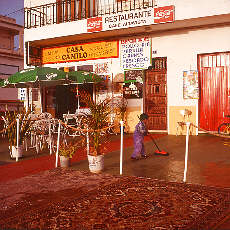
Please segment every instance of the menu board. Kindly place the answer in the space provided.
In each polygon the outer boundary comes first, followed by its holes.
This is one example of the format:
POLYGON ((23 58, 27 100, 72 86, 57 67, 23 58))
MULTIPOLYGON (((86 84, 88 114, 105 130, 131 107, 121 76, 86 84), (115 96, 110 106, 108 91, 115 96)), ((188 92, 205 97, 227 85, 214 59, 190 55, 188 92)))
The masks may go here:
POLYGON ((147 37, 143 37, 145 38, 137 38, 122 40, 120 40, 120 53, 121 67, 123 70, 140 69, 147 69, 151 64, 151 38, 147 37))

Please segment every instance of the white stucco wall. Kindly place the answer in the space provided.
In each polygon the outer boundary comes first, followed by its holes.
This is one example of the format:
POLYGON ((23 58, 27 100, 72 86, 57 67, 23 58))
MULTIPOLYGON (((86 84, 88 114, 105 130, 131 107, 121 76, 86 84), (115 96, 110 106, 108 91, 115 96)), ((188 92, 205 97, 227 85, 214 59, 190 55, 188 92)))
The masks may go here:
POLYGON ((190 70, 197 70, 197 54, 219 52, 230 51, 230 45, 229 41, 230 33, 230 26, 224 26, 226 27, 207 29, 203 29, 187 31, 174 32, 162 34, 160 36, 156 36, 152 38, 152 49, 157 51, 157 54, 153 54, 153 57, 167 57, 167 73, 168 95, 170 95, 168 98, 168 106, 192 105, 196 105, 197 100, 193 100, 183 99, 183 71, 190 70))
MULTIPOLYGON (((152 50, 157 53, 152 55, 152 57, 167 57, 167 82, 168 104, 168 113, 170 106, 195 106, 197 111, 196 124, 198 124, 198 99, 183 99, 183 71, 193 70, 197 70, 197 54, 230 51, 230 45, 229 41, 230 33, 230 26, 223 26, 218 28, 211 28, 201 29, 185 30, 177 32, 174 31, 170 32, 161 33, 158 35, 152 36, 152 50)), ((123 73, 120 63, 120 58, 106 59, 108 60, 103 59, 78 62, 61 63, 49 65, 46 66, 59 67, 67 67, 85 65, 95 65, 96 63, 111 62, 111 75, 115 76, 118 73, 123 73)), ((143 100, 130 100, 129 106, 140 106, 143 110, 143 100)), ((168 120, 168 126, 170 123, 168 120)))
MULTIPOLYGON (((154 57, 167 57, 167 82, 168 104, 168 130, 169 134, 176 134, 170 130, 170 126, 172 130, 175 125, 177 124, 170 124, 170 117, 169 113, 170 111, 170 107, 186 107, 195 106, 196 110, 196 118, 194 122, 198 126, 198 109, 199 111, 198 103, 198 99, 183 99, 183 71, 194 70, 198 70, 197 61, 197 56, 198 54, 230 51, 230 45, 229 41, 230 31, 230 26, 223 26, 216 28, 187 30, 182 31, 178 32, 170 32, 162 34, 152 37, 152 49, 158 53, 152 55, 154 59, 154 57)), ((174 129, 175 132, 175 126, 174 129)))
POLYGON ((38 6, 47 4, 51 3, 55 3, 57 1, 55 0, 38 0, 40 1, 34 0, 24 0, 24 8, 29 7, 27 8, 38 6))
POLYGON ((175 7, 175 19, 178 20, 193 18, 199 17, 210 16, 215 15, 226 14, 230 12, 230 1, 228 0, 158 0, 157 3, 157 7, 161 6, 174 5, 175 7))
MULTIPOLYGON (((219 26, 219 27, 176 30, 168 32, 163 32, 153 35, 152 36, 152 50, 157 52, 153 52, 152 57, 167 57, 167 82, 168 104, 168 114, 169 112, 169 108, 175 106, 196 106, 196 124, 198 124, 198 99, 183 99, 183 71, 190 70, 197 70, 197 54, 230 51, 230 44, 229 40, 230 34, 230 26, 219 26)), ((228 14, 230 13, 230 0, 162 0, 157 2, 157 6, 175 5, 175 20, 179 20, 202 17, 215 15, 228 14)), ((83 33, 87 25, 85 19, 80 21, 77 21, 52 25, 31 29, 25 29, 25 41, 30 41, 71 35, 83 33)), ((103 59, 104 60, 93 60, 85 62, 80 62, 62 63, 54 65, 48 65, 53 67, 87 65, 94 64, 107 61, 103 59)), ((106 60, 111 62, 111 74, 115 75, 123 72, 120 66, 120 58, 114 58, 106 60)), ((132 100, 130 106, 141 105, 142 108, 142 100, 138 100, 133 104, 132 100)), ((37 0, 24 0, 28 3, 31 2, 35 3, 37 0)), ((168 119, 168 130, 170 134, 170 123, 168 119)), ((51 0, 42 0, 47 3, 52 2, 51 0)), ((40 0, 39 5, 42 4, 40 0)))
MULTIPOLYGON (((175 7, 175 20, 181 20, 185 19, 202 17, 216 15, 226 14, 230 13, 230 0, 185 0, 187 1, 181 0, 164 0, 162 1, 157 1, 157 7, 163 6, 174 5, 175 7)), ((48 25, 46 26, 28 29, 25 29, 24 33, 24 37, 25 41, 30 41, 66 36, 79 34, 87 32, 87 19, 83 20, 64 23, 48 25)), ((28 7, 32 7, 32 6, 45 4, 51 3, 56 1, 53 0, 44 0, 40 1, 32 0, 25 0, 24 5, 28 7)))

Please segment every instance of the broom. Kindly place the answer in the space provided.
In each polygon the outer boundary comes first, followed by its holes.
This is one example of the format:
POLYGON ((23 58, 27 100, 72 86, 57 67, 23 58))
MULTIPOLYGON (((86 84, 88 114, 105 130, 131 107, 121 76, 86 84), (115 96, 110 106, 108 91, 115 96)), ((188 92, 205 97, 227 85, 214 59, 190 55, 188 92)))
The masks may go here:
POLYGON ((167 156, 170 154, 168 152, 161 150, 160 149, 157 144, 153 137, 150 135, 149 136, 151 140, 152 140, 154 144, 157 148, 157 150, 153 153, 156 155, 167 156))

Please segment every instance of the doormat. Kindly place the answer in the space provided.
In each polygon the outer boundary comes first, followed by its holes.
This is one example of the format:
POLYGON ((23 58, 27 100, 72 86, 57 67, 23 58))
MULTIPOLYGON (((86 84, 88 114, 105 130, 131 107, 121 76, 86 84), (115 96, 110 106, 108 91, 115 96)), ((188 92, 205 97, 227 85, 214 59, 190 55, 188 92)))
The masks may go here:
POLYGON ((94 190, 81 192, 69 189, 65 195, 66 199, 54 200, 45 205, 43 204, 39 206, 39 202, 35 204, 30 203, 26 209, 18 207, 17 213, 8 218, 1 219, 0 223, 1 229, 72 229, 87 230, 92 229, 103 230, 124 229, 128 230, 135 229, 147 230, 154 229, 193 229, 212 229, 229 215, 230 207, 230 191, 226 189, 222 189, 211 187, 173 182, 166 182, 148 178, 126 177, 120 177, 116 182, 102 186, 94 190))

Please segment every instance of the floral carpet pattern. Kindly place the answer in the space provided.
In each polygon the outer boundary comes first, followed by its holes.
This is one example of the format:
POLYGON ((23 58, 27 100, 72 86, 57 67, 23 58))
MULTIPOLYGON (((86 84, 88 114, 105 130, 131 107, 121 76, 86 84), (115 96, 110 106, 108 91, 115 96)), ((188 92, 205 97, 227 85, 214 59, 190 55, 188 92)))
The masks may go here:
POLYGON ((127 177, 116 177, 116 180, 110 183, 103 184, 96 188, 88 191, 80 188, 74 188, 66 190, 61 196, 57 196, 54 191, 49 197, 55 196, 60 198, 54 199, 46 199, 46 201, 38 203, 43 195, 47 198, 47 194, 37 193, 25 198, 25 202, 21 203, 22 207, 18 206, 11 216, 2 218, 0 214, 0 223, 1 229, 70 229, 89 230, 93 229, 102 230, 124 229, 128 230, 135 229, 141 229, 145 230, 156 229, 184 229, 215 229, 215 226, 230 213, 230 190, 204 186, 181 183, 161 181, 149 178, 127 177), (36 196, 36 202, 32 201, 36 196))

